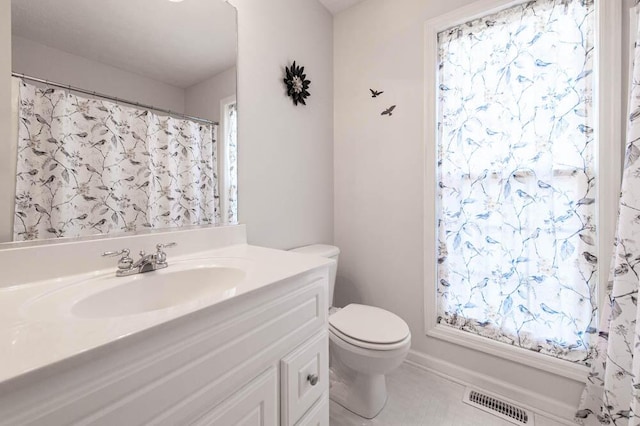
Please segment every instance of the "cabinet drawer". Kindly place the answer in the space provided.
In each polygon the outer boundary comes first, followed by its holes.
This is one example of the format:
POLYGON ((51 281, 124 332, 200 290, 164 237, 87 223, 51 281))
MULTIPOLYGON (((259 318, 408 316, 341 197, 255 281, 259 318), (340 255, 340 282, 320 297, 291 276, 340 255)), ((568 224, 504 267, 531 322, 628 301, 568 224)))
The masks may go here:
POLYGON ((193 425, 202 426, 277 426, 277 376, 276 369, 272 367, 246 385, 222 403, 193 423, 193 425))
POLYGON ((295 426, 329 426, 329 400, 328 395, 325 391, 325 393, 320 399, 304 416, 295 426))
POLYGON ((294 425, 319 399, 328 389, 328 332, 323 331, 303 344, 291 353, 281 360, 281 424, 287 426, 294 425))

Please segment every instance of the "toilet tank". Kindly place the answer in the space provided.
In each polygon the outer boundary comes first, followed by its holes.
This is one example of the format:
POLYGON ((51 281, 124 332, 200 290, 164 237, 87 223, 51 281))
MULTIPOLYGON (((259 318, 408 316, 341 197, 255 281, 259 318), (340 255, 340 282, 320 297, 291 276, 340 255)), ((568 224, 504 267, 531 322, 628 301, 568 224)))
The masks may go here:
POLYGON ((340 252, 338 247, 330 245, 318 244, 314 244, 293 249, 290 251, 298 253, 314 255, 332 259, 335 261, 330 267, 329 273, 328 294, 328 301, 330 306, 333 306, 333 299, 338 259, 340 252))

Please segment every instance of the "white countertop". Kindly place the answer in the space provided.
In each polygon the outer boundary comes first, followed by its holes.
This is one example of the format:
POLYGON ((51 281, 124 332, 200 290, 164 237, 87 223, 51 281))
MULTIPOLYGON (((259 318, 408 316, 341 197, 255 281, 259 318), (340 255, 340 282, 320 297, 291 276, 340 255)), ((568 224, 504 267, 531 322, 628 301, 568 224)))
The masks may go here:
MULTIPOLYGON (((165 271, 170 270, 172 264, 193 260, 199 260, 217 265, 241 267, 247 274, 232 290, 203 297, 170 308, 120 317, 98 318, 78 318, 70 314, 68 308, 79 298, 97 292, 82 281, 90 280, 103 276, 115 275, 115 260, 112 268, 76 275, 0 288, 0 383, 53 363, 90 350, 188 314, 220 303, 330 263, 329 259, 248 245, 241 244, 168 258, 169 266, 165 271), (46 305, 50 299, 51 307, 46 305)), ((115 278, 109 282, 118 282, 115 278)))

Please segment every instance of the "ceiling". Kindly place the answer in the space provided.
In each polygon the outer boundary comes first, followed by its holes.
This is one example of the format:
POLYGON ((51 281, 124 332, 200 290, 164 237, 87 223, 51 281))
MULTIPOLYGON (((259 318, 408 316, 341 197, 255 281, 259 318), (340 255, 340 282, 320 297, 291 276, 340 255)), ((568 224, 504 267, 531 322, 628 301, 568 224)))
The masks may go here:
POLYGON ((64 51, 97 61, 181 88, 189 87, 235 65, 237 47, 236 10, 223 0, 188 0, 178 3, 162 0, 103 0, 97 1, 77 0, 52 1, 48 0, 12 0, 12 34, 64 51))
POLYGON ((320 0, 321 3, 334 15, 354 5, 363 1, 364 0, 320 0))

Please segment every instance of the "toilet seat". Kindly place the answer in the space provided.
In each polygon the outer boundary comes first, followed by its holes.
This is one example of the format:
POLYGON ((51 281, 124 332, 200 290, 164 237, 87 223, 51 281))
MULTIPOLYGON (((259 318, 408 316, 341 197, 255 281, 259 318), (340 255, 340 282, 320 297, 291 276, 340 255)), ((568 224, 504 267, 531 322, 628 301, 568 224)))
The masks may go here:
POLYGON ((398 316, 383 309, 371 306, 355 304, 351 304, 329 316, 329 329, 335 336, 348 343, 361 348, 379 351, 389 351, 403 347, 411 340, 410 331, 406 323, 398 316))
POLYGON ((346 343, 359 348, 363 349, 367 349, 375 351, 392 351, 401 348, 407 344, 410 340, 410 336, 408 336, 402 341, 391 344, 375 344, 355 339, 345 335, 330 325, 329 328, 329 333, 335 336, 346 343))

